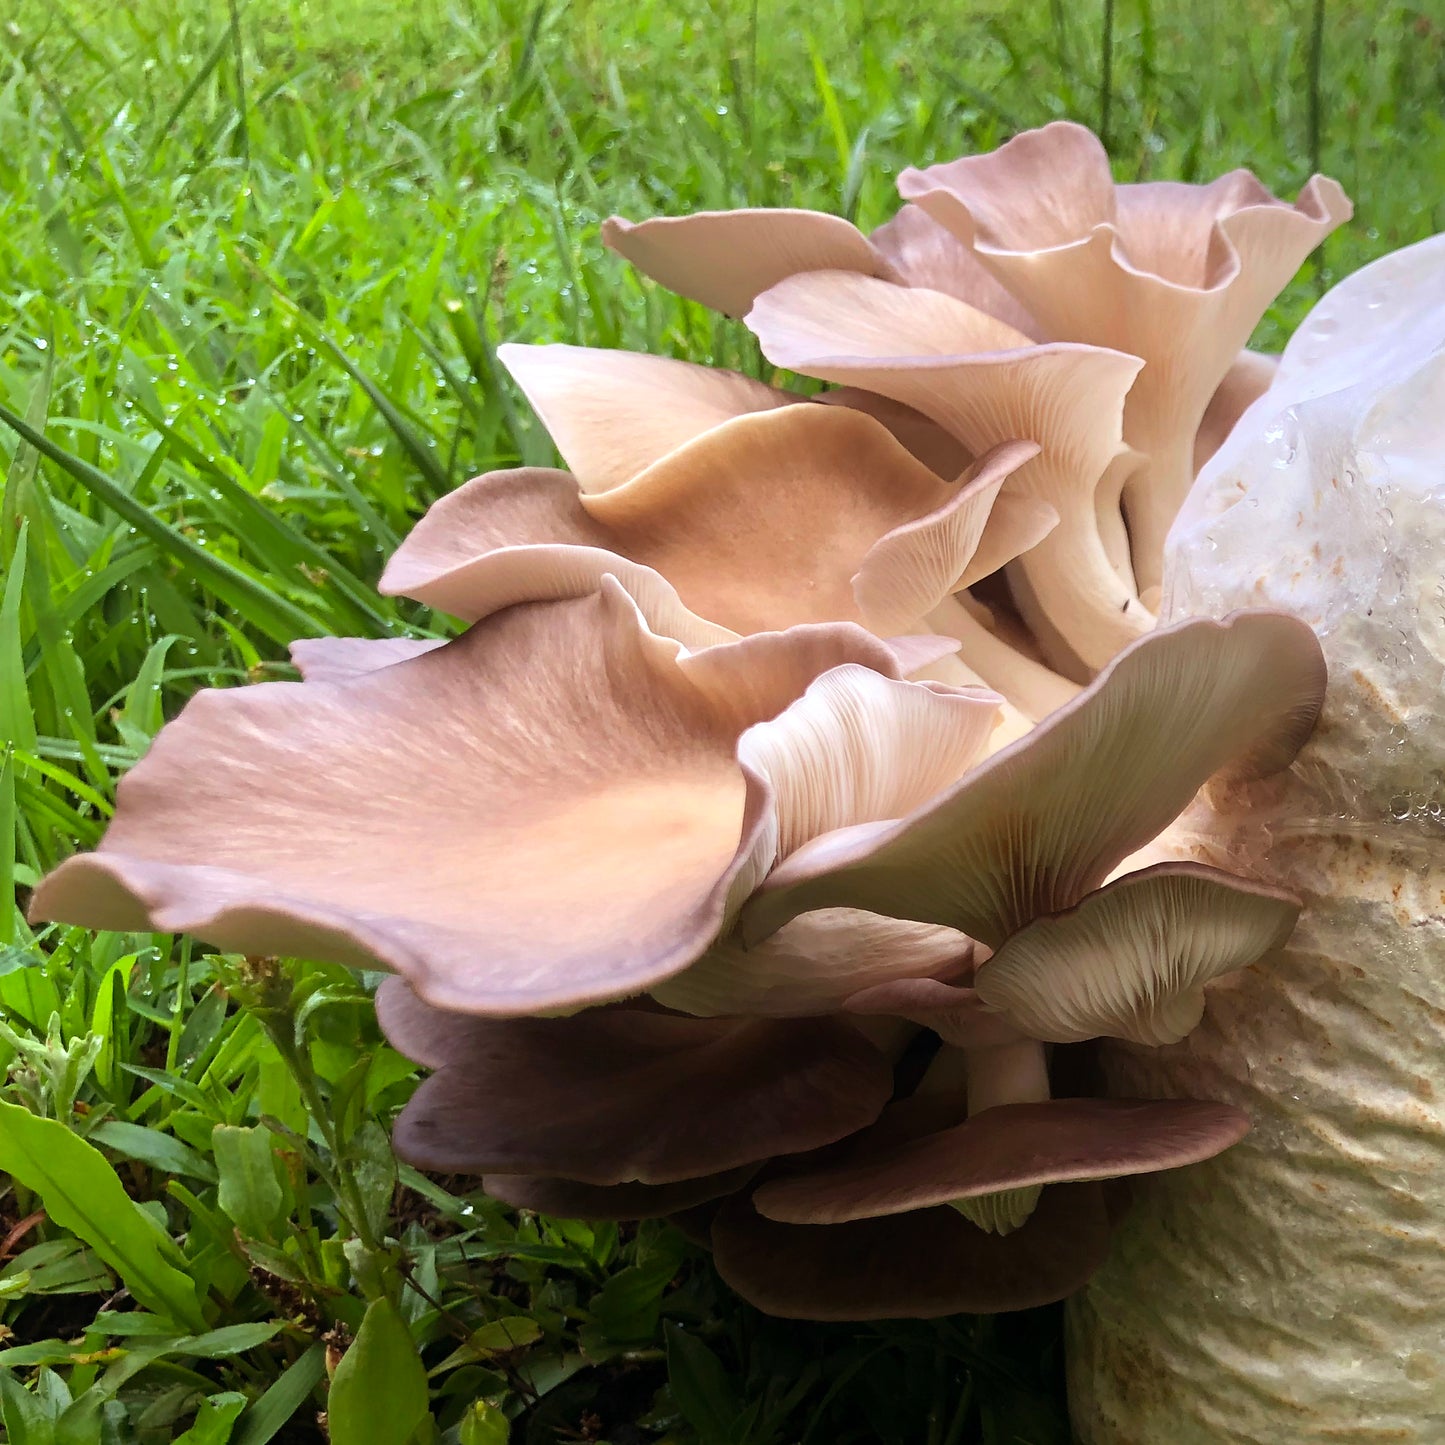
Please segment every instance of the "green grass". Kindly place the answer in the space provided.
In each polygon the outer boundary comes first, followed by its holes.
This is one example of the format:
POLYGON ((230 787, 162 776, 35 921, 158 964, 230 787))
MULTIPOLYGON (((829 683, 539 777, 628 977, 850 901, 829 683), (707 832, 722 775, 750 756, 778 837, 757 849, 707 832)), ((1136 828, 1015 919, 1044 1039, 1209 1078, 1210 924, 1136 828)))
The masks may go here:
MULTIPOLYGON (((371 590, 382 561, 426 503, 475 472, 551 455, 520 399, 499 382, 492 349, 503 338, 630 346, 765 370, 747 333, 639 282, 599 246, 601 218, 746 204, 810 204, 874 224, 890 212, 897 169, 995 145, 1015 129, 1063 115, 1106 126, 1120 176, 1200 179, 1242 163, 1289 192, 1318 164, 1352 191, 1358 217, 1295 282, 1261 327, 1260 343, 1278 346, 1321 286, 1381 253, 1445 227, 1445 12, 1438 6, 1223 0, 939 4, 917 0, 552 0, 132 0, 99 9, 70 0, 0 0, 0 416, 45 437, 45 457, 0 426, 0 863, 21 902, 37 875, 102 831, 118 777, 195 687, 285 674, 284 643, 300 634, 446 630, 447 622, 371 590)), ((10 1443, 314 1440, 340 1349, 362 1335, 330 1386, 331 1415, 391 1441, 558 1440, 1043 1445, 1068 1438, 1059 1403, 1057 1315, 868 1328, 780 1326, 727 1298, 700 1252, 660 1225, 633 1231, 516 1217, 453 1180, 428 1180, 391 1160, 383 1127, 414 1083, 411 1068, 379 1040, 364 978, 304 962, 264 973, 174 939, 31 930, 9 904, 0 909, 0 1063, 10 1063, 0 1128, 0 1414, 10 1443), (400 1401, 389 1424, 371 1401, 400 1401)))

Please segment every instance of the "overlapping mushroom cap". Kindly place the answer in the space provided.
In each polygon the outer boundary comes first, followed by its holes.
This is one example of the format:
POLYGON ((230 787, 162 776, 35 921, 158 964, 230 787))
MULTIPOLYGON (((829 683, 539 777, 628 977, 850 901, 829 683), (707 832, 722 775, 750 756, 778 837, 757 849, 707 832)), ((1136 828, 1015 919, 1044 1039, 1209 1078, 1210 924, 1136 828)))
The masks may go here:
POLYGON ((1249 1127, 1239 1110, 1202 1101, 1062 1097, 1052 1050, 1101 1036, 1167 1044, 1196 1025, 1208 981, 1283 944, 1300 904, 1263 884, 1188 862, 1141 866, 1145 850, 1212 777, 1258 777, 1288 766, 1313 726, 1325 687, 1319 644, 1305 625, 1271 612, 1155 628, 1143 555, 1178 483, 1269 380, 1266 361, 1230 362, 1268 296, 1345 207, 1335 187, 1316 180, 1292 210, 1240 174, 1208 187, 1114 187, 1087 133, 1055 125, 984 158, 905 177, 912 203, 873 235, 811 212, 738 212, 608 226, 608 241, 663 281, 749 322, 772 360, 836 385, 815 399, 682 361, 558 345, 500 350, 570 467, 483 475, 432 507, 388 565, 382 586, 465 619, 455 641, 311 639, 292 648, 304 680, 200 695, 169 725, 121 788, 117 816, 96 852, 70 859, 36 889, 31 914, 107 928, 189 930, 224 948, 386 967, 377 1010, 392 1044, 433 1071, 396 1122, 397 1151, 423 1167, 472 1172, 515 1206, 600 1219, 678 1214, 702 1220, 725 1279, 779 1315, 852 1319, 1022 1307, 1068 1294, 1102 1259, 1108 1223, 1100 1182, 1208 1159, 1249 1127), (1170 328, 1215 327, 1196 374, 1181 369, 1170 328))
MULTIPOLYGON (((634 995, 687 967, 728 925, 738 906, 780 855, 820 831, 904 812, 964 771, 988 739, 999 699, 985 690, 901 682, 892 651, 853 624, 806 625, 691 651, 651 629, 640 605, 606 574, 593 592, 520 604, 487 615, 457 640, 397 661, 394 643, 307 644, 298 657, 331 679, 201 693, 159 737, 144 761, 124 780, 116 819, 96 852, 68 860, 36 890, 33 913, 110 928, 190 930, 233 950, 377 962, 404 974, 436 1005, 483 1013, 524 1015, 634 995)), ((885 925, 909 937, 941 931, 885 925)), ((674 596, 657 613, 669 621, 678 610, 674 596)))
POLYGON ((993 633, 953 598, 1046 537, 1059 519, 1048 502, 1001 489, 1038 454, 1036 444, 1004 435, 974 463, 923 417, 868 396, 824 406, 732 373, 663 358, 556 345, 501 347, 499 353, 552 433, 571 472, 524 469, 480 476, 437 504, 392 558, 381 585, 471 619, 498 603, 519 576, 533 587, 544 570, 566 585, 610 567, 637 591, 655 570, 675 588, 694 620, 671 631, 683 641, 716 640, 807 622, 856 620, 879 636, 948 634, 962 650, 962 663, 932 657, 932 675, 951 682, 1006 681, 1013 736, 1073 694, 1076 688, 993 633))
POLYGON ((1162 182, 1115 186, 1102 144, 1084 127, 1061 122, 1019 136, 993 153, 901 174, 899 188, 908 204, 885 226, 867 237, 839 218, 796 210, 713 212, 633 223, 614 218, 603 230, 609 245, 663 284, 748 321, 774 363, 853 389, 882 394, 929 416, 977 455, 1007 434, 1037 441, 1042 452, 1007 488, 1049 502, 1062 518, 1055 533, 1009 568, 1014 597, 1052 668, 1083 681, 1153 623, 1164 536, 1198 467, 1270 375, 1266 361, 1240 351, 1268 304, 1314 247, 1351 213, 1337 184, 1315 176, 1293 206, 1277 200, 1247 171, 1201 186, 1162 182))

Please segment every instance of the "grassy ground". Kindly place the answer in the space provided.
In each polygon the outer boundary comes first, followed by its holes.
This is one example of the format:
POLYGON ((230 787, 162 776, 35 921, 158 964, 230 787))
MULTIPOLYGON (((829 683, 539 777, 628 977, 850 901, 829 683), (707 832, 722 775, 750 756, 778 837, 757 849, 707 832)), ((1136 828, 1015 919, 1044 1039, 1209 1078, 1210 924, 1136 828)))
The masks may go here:
MULTIPOLYGON (((600 218, 742 204, 805 204, 881 221, 898 168, 992 146, 1017 128, 1065 115, 1104 127, 1121 176, 1205 176, 1244 163, 1287 192, 1318 166, 1344 181, 1359 213, 1270 313, 1259 340, 1277 344, 1328 278, 1445 226, 1445 11, 1438 0, 1413 5, 1221 0, 950 4, 919 0, 445 0, 127 0, 99 9, 70 0, 0 0, 0 403, 47 437, 44 458, 0 426, 0 869, 21 899, 40 871, 99 836, 120 774, 195 687, 283 674, 284 643, 302 634, 445 630, 447 622, 371 592, 381 561, 427 502, 478 470, 548 457, 548 443, 497 376, 491 349, 502 338, 626 345, 760 369, 747 334, 637 282, 598 245, 600 218)), ((466 1189, 394 1166, 382 1127, 413 1084, 410 1067, 379 1042, 363 977, 300 962, 261 974, 172 938, 32 931, 7 903, 0 910, 0 1165, 14 1176, 0 1195, 0 1414, 11 1443, 316 1441, 328 1406, 338 1442, 647 1441, 1046 1445, 1063 1439, 1054 1315, 869 1329, 780 1327, 724 1298, 703 1257, 670 1231, 580 1227, 509 1215, 466 1189)))

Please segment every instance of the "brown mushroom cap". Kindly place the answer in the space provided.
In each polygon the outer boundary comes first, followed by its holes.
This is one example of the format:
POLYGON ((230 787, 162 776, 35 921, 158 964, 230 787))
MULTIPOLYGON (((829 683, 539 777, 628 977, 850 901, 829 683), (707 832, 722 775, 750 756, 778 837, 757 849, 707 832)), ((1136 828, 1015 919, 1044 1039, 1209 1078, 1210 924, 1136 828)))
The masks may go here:
POLYGON ((667 1217, 725 1197, 746 1185, 756 1171, 756 1166, 748 1163, 736 1169, 660 1185, 629 1183, 608 1186, 585 1184, 574 1180, 540 1176, 494 1174, 483 1177, 482 1184, 485 1193, 511 1206, 557 1217, 601 1221, 620 1221, 667 1217))
POLYGON ((743 910, 743 936, 756 941, 807 910, 845 905, 952 927, 994 948, 1037 916, 1069 908, 1180 814, 1203 783, 1224 769, 1237 776, 1262 776, 1288 765, 1313 728, 1324 695, 1325 669, 1318 641, 1306 624, 1283 614, 1252 611, 1218 622, 1196 619, 1158 630, 1119 656, 1091 686, 1017 742, 986 760, 951 789, 900 821, 851 827, 818 837, 778 866, 743 910))
POLYGON ((947 1206, 886 1218, 865 1219, 837 1225, 787 1225, 759 1215, 745 1194, 732 1197, 712 1222, 711 1241, 719 1274, 739 1294, 767 1314, 795 1319, 851 1321, 937 1317, 958 1312, 989 1313, 1028 1308, 1061 1300, 1084 1283, 1104 1259, 1109 1232, 1099 1186, 1078 1183, 1045 1189, 1030 1220, 1006 1237, 987 1233, 947 1206))
POLYGON ((575 592, 579 578, 611 570, 634 593, 655 629, 694 646, 804 622, 852 620, 885 635, 915 630, 930 609, 985 568, 995 570, 1048 533, 1054 517, 1047 508, 1009 503, 993 516, 1000 487, 1038 449, 1025 442, 996 448, 953 485, 946 484, 871 418, 850 408, 802 403, 728 421, 681 445, 631 479, 599 494, 583 494, 568 474, 532 467, 477 478, 435 504, 392 557, 380 590, 408 595, 462 616, 475 617, 513 600, 516 587, 575 592), (687 611, 661 607, 654 572, 665 577, 687 611))
POLYGON ((997 1193, 1069 1181, 1094 1181, 1174 1168, 1208 1159, 1234 1144, 1249 1131, 1249 1117, 1233 1106, 1187 1100, 1054 1099, 1040 1102, 999 1105, 979 1112, 955 1127, 865 1153, 857 1150, 844 1162, 771 1180, 755 1190, 754 1203, 760 1214, 780 1222, 823 1225, 895 1215, 997 1193))
POLYGON ((395 1123, 397 1153, 420 1167, 452 1172, 553 1176, 590 1185, 665 1184, 716 1174, 778 1154, 813 1149, 847 1135, 875 1120, 893 1088, 890 1064, 855 1030, 833 1020, 697 1019, 625 1008, 594 1010, 564 1018, 494 1020, 448 1013, 425 1004, 401 979, 386 979, 377 996, 378 1018, 397 1050, 438 1070, 419 1087, 395 1123))

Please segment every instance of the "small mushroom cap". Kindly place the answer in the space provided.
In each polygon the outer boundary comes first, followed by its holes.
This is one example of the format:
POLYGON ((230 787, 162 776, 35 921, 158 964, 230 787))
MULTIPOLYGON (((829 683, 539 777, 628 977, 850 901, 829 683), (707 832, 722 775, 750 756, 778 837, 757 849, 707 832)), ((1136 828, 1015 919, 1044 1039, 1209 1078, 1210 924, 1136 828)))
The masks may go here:
MULTIPOLYGON (((797 1017, 835 1012, 844 1003, 852 1011, 852 998, 887 987, 889 981, 915 981, 926 975, 954 971, 969 954, 972 941, 950 929, 840 907, 802 915, 759 944, 744 946, 733 934, 717 941, 691 966, 654 986, 650 994, 665 1006, 703 1017, 733 1014, 770 1017, 797 1017)), ((903 1009, 865 1010, 909 1018, 903 1009)))
POLYGON ((1092 1181, 1171 1169, 1210 1158, 1239 1141, 1249 1130, 1249 1117, 1233 1106, 1188 1100, 1055 1099, 988 1107, 955 1127, 866 1153, 857 1150, 845 1162, 768 1181, 754 1193, 755 1208, 768 1219, 797 1224, 833 1224, 894 1215, 1001 1192, 1069 1181, 1092 1181))
POLYGON ((1197 1025, 1204 1011, 1204 984, 1284 946, 1302 907, 1293 895, 1195 863, 1174 861, 1124 876, 1087 895, 1068 912, 1039 918, 1007 939, 974 978, 979 997, 1033 1037, 1063 1044, 1108 1035, 1151 1047, 1179 1041, 1197 1025))
POLYGON ((892 1071, 885 1058, 856 1031, 834 1020, 697 1019, 627 1008, 598 1009, 565 1018, 492 1020, 449 1013, 427 1005, 401 979, 386 979, 377 996, 378 1018, 396 1049, 438 1070, 419 1087, 398 1118, 393 1135, 398 1154, 420 1167, 453 1172, 555 1176, 589 1185, 666 1184, 721 1173, 777 1154, 812 1149, 848 1135, 876 1119, 892 1089, 892 1071))
POLYGON ((831 214, 799 209, 767 208, 705 212, 633 222, 614 216, 602 224, 603 242, 648 276, 677 293, 733 317, 744 315, 757 295, 780 280, 801 271, 838 268, 896 280, 896 274, 880 250, 851 223, 831 214))
POLYGON ((509 342, 498 347, 497 354, 542 421, 584 493, 600 493, 627 482, 671 452, 721 424, 747 414, 796 403, 801 399, 736 372, 643 353, 563 345, 523 345, 509 342))
POLYGON ((1267 775, 1289 764, 1313 728, 1324 696, 1325 670, 1319 643, 1307 625, 1285 614, 1251 611, 1217 622, 1196 618, 1150 634, 1118 657, 1091 686, 1016 743, 995 754, 936 799, 897 822, 860 825, 822 835, 781 863, 743 911, 744 937, 755 942, 809 909, 850 906, 954 928, 994 948, 1037 916, 1070 908, 1182 812, 1202 784, 1222 770, 1239 777, 1267 775))
POLYGON ((838 1225, 790 1225, 763 1218, 744 1194, 732 1197, 712 1222, 711 1241, 718 1272, 737 1293, 768 1315, 830 1322, 935 1317, 961 1312, 988 1313, 1029 1308, 1063 1299, 1082 1285, 1104 1260, 1109 1231, 1099 1186, 1071 1183, 1044 1190, 1033 1216, 1020 1228, 1004 1237, 987 1233, 947 1206, 886 1218, 860 1220, 838 1225))
POLYGON ((482 1183, 485 1193, 510 1206, 556 1217, 601 1221, 622 1221, 668 1217, 722 1198, 745 1186, 757 1169, 749 1163, 733 1170, 660 1185, 633 1183, 604 1186, 584 1184, 574 1180, 551 1177, 496 1174, 485 1176, 482 1183))

